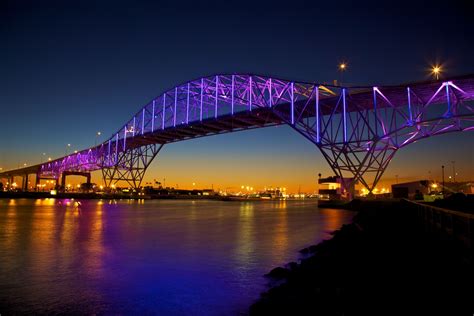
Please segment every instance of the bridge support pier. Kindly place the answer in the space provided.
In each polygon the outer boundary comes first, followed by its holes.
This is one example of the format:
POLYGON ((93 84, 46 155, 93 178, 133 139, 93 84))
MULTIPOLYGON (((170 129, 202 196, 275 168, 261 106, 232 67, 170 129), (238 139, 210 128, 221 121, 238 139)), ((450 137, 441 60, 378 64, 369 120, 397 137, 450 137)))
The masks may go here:
POLYGON ((370 193, 374 190, 386 169, 389 163, 394 156, 398 148, 395 147, 388 142, 374 142, 366 148, 358 148, 349 144, 335 145, 337 144, 329 144, 325 145, 317 144, 320 150, 336 176, 343 178, 348 175, 353 179, 348 182, 341 181, 347 191, 354 189, 355 185, 360 182, 370 193), (371 177, 371 181, 367 178, 371 177))
POLYGON ((90 185, 91 181, 91 176, 90 172, 69 171, 68 171, 64 171, 61 176, 61 186, 64 191, 66 187, 66 177, 70 175, 74 175, 86 177, 86 182, 88 186, 90 185))
POLYGON ((24 174, 22 177, 22 189, 24 192, 28 191, 28 174, 24 174))
POLYGON ((111 186, 119 181, 125 181, 132 187, 136 189, 140 187, 144 175, 148 167, 164 145, 165 144, 151 144, 131 149, 118 153, 117 157, 111 161, 104 160, 102 168, 102 171, 105 187, 110 188, 111 186))

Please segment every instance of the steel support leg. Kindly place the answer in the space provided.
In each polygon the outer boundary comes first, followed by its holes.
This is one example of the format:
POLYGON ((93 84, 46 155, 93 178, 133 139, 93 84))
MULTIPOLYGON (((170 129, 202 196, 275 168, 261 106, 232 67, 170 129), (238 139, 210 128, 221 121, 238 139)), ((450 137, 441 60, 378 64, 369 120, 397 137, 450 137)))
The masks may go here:
POLYGON ((102 171, 105 187, 110 188, 111 186, 119 181, 125 181, 132 187, 136 189, 140 187, 145 173, 148 167, 164 145, 165 144, 153 144, 127 150, 118 154, 117 161, 111 166, 107 166, 104 164, 102 171))

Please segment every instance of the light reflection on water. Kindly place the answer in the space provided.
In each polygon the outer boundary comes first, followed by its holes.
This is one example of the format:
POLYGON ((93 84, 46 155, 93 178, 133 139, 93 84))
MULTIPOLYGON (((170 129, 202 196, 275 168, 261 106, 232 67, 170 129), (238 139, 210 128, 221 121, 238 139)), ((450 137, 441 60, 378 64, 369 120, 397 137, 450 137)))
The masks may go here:
POLYGON ((298 259, 298 250, 328 237, 328 233, 349 222, 353 214, 347 211, 326 209, 318 210, 314 201, 223 202, 202 200, 108 201, 84 201, 49 199, 35 200, 0 200, 0 312, 57 312, 89 314, 94 313, 217 314, 237 314, 246 310, 265 288, 266 280, 261 276, 274 267, 298 259))

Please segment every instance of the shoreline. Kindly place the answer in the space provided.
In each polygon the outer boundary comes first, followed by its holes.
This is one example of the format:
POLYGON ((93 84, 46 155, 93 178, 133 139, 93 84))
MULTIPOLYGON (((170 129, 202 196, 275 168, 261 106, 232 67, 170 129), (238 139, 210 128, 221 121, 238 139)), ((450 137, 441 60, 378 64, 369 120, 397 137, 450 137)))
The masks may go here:
MULTIPOLYGON (((157 195, 116 194, 108 193, 104 194, 90 193, 58 193, 55 195, 51 195, 50 192, 0 192, 0 199, 43 199, 47 198, 66 199, 91 200, 97 200, 101 199, 108 200, 131 199, 136 200, 188 200, 192 199, 201 200, 210 200, 232 202, 256 202, 263 201, 261 202, 290 201, 318 201, 317 199, 311 198, 297 199, 299 198, 292 198, 280 199, 276 198, 272 199, 250 198, 233 197, 213 195, 193 195, 179 194, 157 195)), ((330 206, 323 206, 326 207, 332 207, 330 206)), ((334 208, 337 206, 332 206, 334 208)))
POLYGON ((427 233, 420 229, 415 213, 405 208, 403 202, 387 201, 361 201, 353 203, 356 214, 351 224, 346 224, 332 234, 332 238, 301 250, 299 254, 306 255, 303 259, 272 270, 264 276, 270 281, 270 286, 249 309, 249 315, 330 315, 375 314, 382 315, 396 312, 400 314, 437 314, 443 311, 450 315, 466 314, 471 316, 474 309, 474 288, 474 272, 471 252, 457 242, 432 233, 427 233))

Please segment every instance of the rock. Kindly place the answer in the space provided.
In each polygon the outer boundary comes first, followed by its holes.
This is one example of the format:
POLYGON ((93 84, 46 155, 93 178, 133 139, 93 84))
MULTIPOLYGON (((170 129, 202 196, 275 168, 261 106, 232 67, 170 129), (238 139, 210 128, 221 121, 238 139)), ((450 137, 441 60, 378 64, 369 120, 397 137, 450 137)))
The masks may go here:
POLYGON ((273 269, 267 274, 264 275, 267 277, 268 277, 276 279, 283 279, 288 277, 290 273, 290 270, 286 268, 278 267, 273 269))
POLYGON ((290 271, 294 271, 298 269, 298 264, 295 262, 291 262, 286 265, 287 267, 290 271))

